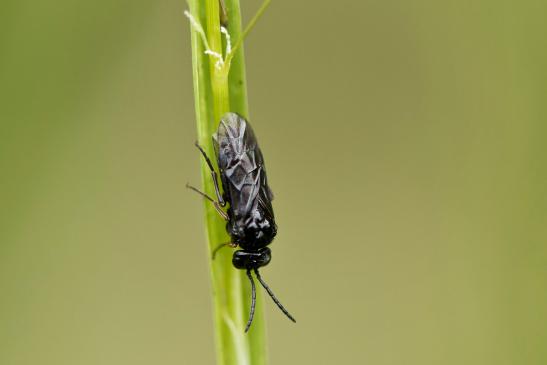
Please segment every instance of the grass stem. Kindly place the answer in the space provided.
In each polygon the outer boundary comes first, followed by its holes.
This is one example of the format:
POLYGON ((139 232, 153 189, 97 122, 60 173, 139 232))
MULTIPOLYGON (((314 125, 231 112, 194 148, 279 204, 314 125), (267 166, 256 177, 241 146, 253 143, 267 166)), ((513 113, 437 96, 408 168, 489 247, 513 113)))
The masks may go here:
MULTIPOLYGON (((188 0, 190 11, 185 14, 190 18, 195 106, 198 136, 198 142, 209 156, 214 156, 211 138, 217 127, 221 116, 229 111, 238 113, 248 118, 246 82, 243 48, 243 39, 266 8, 270 0, 266 0, 245 31, 241 31, 241 16, 239 0, 225 0, 230 38, 237 40, 235 45, 228 54, 222 50, 223 42, 220 21, 219 0, 188 0)), ((251 298, 250 284, 243 271, 235 269, 231 263, 232 250, 226 249, 219 250, 215 260, 211 260, 211 254, 217 246, 230 240, 225 230, 225 221, 221 219, 211 203, 205 200, 205 223, 212 282, 215 335, 217 354, 217 364, 222 365, 264 365, 266 361, 266 347, 261 295, 258 295, 253 324, 248 333, 243 332, 248 318, 251 298)), ((204 193, 214 196, 214 188, 206 162, 202 160, 202 184, 204 193)), ((225 33, 225 43, 229 41, 225 33)))

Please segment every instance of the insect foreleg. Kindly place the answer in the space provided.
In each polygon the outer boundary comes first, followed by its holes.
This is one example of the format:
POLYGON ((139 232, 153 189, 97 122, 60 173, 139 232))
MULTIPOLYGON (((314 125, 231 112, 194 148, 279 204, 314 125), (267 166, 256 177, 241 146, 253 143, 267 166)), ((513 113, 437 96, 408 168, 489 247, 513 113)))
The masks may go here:
POLYGON ((226 243, 222 243, 220 244, 213 250, 212 255, 212 260, 214 260, 218 251, 224 247, 230 247, 234 248, 238 246, 236 243, 228 242, 226 243))

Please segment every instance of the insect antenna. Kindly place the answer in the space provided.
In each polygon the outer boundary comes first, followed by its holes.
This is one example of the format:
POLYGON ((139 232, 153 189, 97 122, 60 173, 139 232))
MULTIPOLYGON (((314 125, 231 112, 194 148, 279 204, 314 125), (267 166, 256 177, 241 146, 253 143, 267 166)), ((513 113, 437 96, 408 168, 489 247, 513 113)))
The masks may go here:
POLYGON ((262 279, 259 273, 258 269, 255 268, 254 271, 257 277, 257 278, 261 284, 268 293, 272 299, 279 308, 289 319, 295 323, 296 323, 296 320, 292 316, 284 307, 276 297, 269 287, 268 286, 262 279))
POLYGON ((256 300, 256 290, 255 285, 250 269, 247 269, 247 275, 251 283, 252 298, 251 302, 251 306, 249 318, 245 329, 245 333, 247 333, 251 325, 254 316, 256 300))

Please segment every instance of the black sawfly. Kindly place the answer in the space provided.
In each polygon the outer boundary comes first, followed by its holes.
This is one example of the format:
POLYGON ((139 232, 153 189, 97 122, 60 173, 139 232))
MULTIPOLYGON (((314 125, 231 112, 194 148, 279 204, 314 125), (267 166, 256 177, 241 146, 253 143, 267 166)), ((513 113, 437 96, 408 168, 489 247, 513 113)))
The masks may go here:
POLYGON ((222 244, 213 251, 213 259, 217 250, 226 246, 241 248, 233 253, 232 262, 235 268, 245 270, 251 284, 251 308, 245 332, 249 331, 254 315, 256 300, 256 292, 255 285, 251 271, 255 273, 256 277, 278 307, 291 321, 296 322, 292 316, 284 307, 261 277, 258 269, 268 264, 271 259, 271 250, 267 247, 273 240, 277 232, 272 205, 273 194, 268 185, 263 156, 254 133, 248 121, 238 114, 229 112, 221 118, 217 131, 212 137, 218 164, 223 191, 221 195, 217 176, 211 161, 201 146, 196 141, 196 146, 203 156, 210 170, 215 189, 216 200, 192 186, 186 185, 207 199, 212 203, 219 214, 227 221, 226 229, 231 238, 231 243, 222 244), (222 208, 229 204, 226 213, 222 208))

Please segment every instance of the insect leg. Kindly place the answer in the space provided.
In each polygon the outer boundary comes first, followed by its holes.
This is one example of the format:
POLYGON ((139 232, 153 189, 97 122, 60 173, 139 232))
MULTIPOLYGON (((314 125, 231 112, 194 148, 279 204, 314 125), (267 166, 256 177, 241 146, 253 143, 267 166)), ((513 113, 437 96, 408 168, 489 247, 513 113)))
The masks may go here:
POLYGON ((296 323, 296 321, 292 316, 283 306, 275 296, 274 294, 268 286, 262 279, 259 273, 258 269, 255 268, 254 271, 257 277, 257 278, 261 284, 268 293, 272 299, 275 303, 280 309, 289 319, 295 323, 296 323))
MULTIPOLYGON (((256 290, 255 285, 250 269, 247 269, 247 275, 251 283, 252 296, 250 312, 249 319, 246 326, 245 331, 245 333, 247 333, 251 325, 254 316, 256 301, 256 290)), ((256 274, 256 270, 255 268, 255 272, 256 274)))
POLYGON ((218 251, 224 247, 226 247, 226 246, 234 248, 238 246, 237 245, 236 243, 228 242, 226 243, 222 243, 220 244, 213 250, 212 255, 212 260, 214 260, 218 251))
POLYGON ((214 169, 211 161, 204 150, 203 149, 196 141, 195 145, 199 150, 205 159, 208 166, 210 170, 214 185, 217 198, 219 205, 223 207, 227 204, 226 203, 220 193, 219 185, 217 175, 214 169))
POLYGON ((188 184, 186 184, 186 187, 194 191, 202 196, 212 202, 215 208, 220 215, 224 220, 228 221, 229 219, 228 215, 223 211, 221 206, 220 206, 219 202, 216 201, 208 195, 207 194, 188 184))

